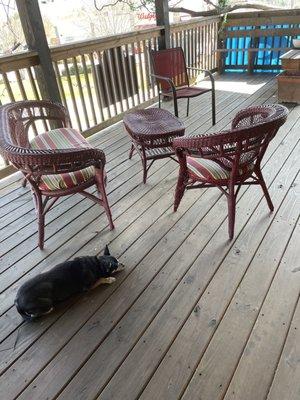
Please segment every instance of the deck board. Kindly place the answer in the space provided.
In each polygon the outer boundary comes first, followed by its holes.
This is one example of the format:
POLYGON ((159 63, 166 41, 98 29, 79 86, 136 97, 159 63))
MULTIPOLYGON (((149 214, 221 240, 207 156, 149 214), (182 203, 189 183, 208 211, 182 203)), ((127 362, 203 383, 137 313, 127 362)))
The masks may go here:
MULTIPOLYGON (((170 160, 157 161, 152 168, 146 185, 141 184, 141 165, 136 154, 131 161, 127 160, 129 141, 120 123, 90 138, 93 144, 104 149, 107 155, 108 191, 116 226, 115 232, 109 232, 103 210, 78 196, 66 197, 49 212, 47 220, 45 249, 42 253, 37 247, 37 233, 35 216, 28 188, 22 189, 17 175, 0 181, 0 238, 1 242, 0 277, 0 398, 29 400, 56 399, 193 399, 201 392, 203 399, 240 399, 245 387, 257 385, 257 392, 248 392, 247 400, 265 399, 271 387, 270 398, 275 399, 289 380, 296 382, 295 376, 288 379, 283 357, 284 352, 297 347, 290 326, 300 329, 299 319, 293 317, 299 293, 299 277, 293 281, 293 295, 285 302, 284 291, 276 291, 276 285, 288 285, 290 276, 284 260, 296 261, 295 247, 299 210, 298 192, 300 108, 291 106, 288 121, 272 142, 265 157, 263 171, 275 205, 275 212, 270 215, 261 192, 257 187, 243 188, 238 201, 235 239, 229 243, 227 239, 227 209, 225 200, 216 189, 191 191, 186 194, 177 213, 172 212, 173 196, 177 173, 177 164, 170 160), (109 241, 112 250, 127 266, 115 284, 100 288, 59 308, 55 313, 34 324, 24 324, 12 304, 17 290, 25 280, 67 258, 100 252, 109 241), (272 335, 271 325, 280 318, 281 308, 287 314, 286 323, 272 348, 268 340, 272 335), (260 313, 261 308, 269 315, 267 329, 260 313), (272 360, 270 371, 266 372, 262 361, 272 360), (258 336, 264 337, 259 346, 250 347, 258 336), (244 382, 249 373, 249 382, 244 382)), ((250 105, 276 102, 276 81, 271 75, 226 74, 217 80, 217 126, 211 129, 210 102, 203 95, 191 102, 190 117, 184 117, 185 101, 180 102, 180 113, 187 128, 187 135, 227 128, 236 111, 250 105)), ((297 398, 295 384, 295 392, 289 388, 291 398, 297 398)), ((172 111, 172 103, 165 103, 164 107, 172 111)))

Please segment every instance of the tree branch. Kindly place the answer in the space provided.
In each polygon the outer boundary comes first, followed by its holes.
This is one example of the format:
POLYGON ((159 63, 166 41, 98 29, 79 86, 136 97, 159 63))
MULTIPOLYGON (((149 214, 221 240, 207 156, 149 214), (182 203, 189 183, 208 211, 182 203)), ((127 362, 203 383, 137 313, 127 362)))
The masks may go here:
POLYGON ((267 10, 282 9, 279 7, 277 7, 260 4, 244 3, 237 3, 237 4, 230 6, 225 7, 222 9, 218 9, 216 8, 212 10, 202 11, 195 11, 181 7, 170 7, 169 10, 170 12, 185 13, 191 15, 192 17, 209 16, 219 15, 222 14, 229 13, 236 10, 241 9, 248 9, 267 10))
POLYGON ((170 12, 181 13, 185 13, 191 15, 192 17, 205 16, 210 16, 219 15, 219 14, 218 10, 214 9, 215 10, 201 11, 195 11, 182 7, 170 7, 169 10, 170 12))
POLYGON ((100 7, 99 8, 97 0, 94 0, 94 6, 99 12, 103 11, 104 8, 109 7, 113 7, 115 6, 119 3, 123 3, 127 4, 131 9, 132 3, 130 1, 122 0, 116 0, 113 2, 105 4, 100 7))
POLYGON ((218 9, 218 6, 215 4, 210 0, 204 0, 204 1, 207 5, 211 5, 213 8, 218 9))

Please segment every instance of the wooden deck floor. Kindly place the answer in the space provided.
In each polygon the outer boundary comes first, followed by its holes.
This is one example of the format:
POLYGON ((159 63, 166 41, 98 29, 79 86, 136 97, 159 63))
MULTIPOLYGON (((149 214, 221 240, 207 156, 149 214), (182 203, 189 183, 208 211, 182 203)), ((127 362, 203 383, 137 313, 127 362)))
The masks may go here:
MULTIPOLYGON (((141 164, 136 155, 128 161, 129 142, 120 123, 93 137, 92 143, 105 150, 108 160, 108 192, 116 227, 114 233, 108 230, 106 219, 99 207, 78 196, 66 197, 49 212, 47 220, 45 251, 38 250, 35 214, 29 190, 20 187, 19 174, 0 182, 0 226, 1 238, 0 283, 0 399, 53 400, 103 399, 108 400, 158 399, 211 400, 300 400, 300 334, 299 185, 299 154, 300 109, 292 106, 288 120, 269 147, 263 170, 275 207, 275 212, 270 214, 259 187, 244 187, 239 196, 235 239, 230 243, 227 238, 227 209, 225 200, 216 189, 188 191, 177 213, 171 212, 178 165, 171 160, 161 160, 153 165, 147 185, 141 183, 141 164), (108 241, 112 252, 126 264, 126 270, 119 274, 115 284, 98 289, 64 306, 46 318, 34 323, 23 323, 12 304, 18 287, 29 278, 70 257, 98 253, 108 241)), ((272 76, 260 75, 251 77, 227 74, 217 80, 217 129, 225 128, 238 110, 252 104, 276 102, 276 84, 272 76)), ((184 118, 188 134, 207 131, 211 128, 210 100, 202 96, 193 100, 189 118, 184 118)), ((185 105, 183 101, 181 112, 184 116, 185 105)), ((171 110, 171 103, 163 105, 171 110)))

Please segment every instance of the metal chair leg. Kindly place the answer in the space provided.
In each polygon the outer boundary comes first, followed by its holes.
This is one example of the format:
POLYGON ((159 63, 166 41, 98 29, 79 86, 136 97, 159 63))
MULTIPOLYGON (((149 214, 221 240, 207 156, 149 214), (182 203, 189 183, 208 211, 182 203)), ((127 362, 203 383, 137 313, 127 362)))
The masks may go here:
POLYGON ((212 125, 215 125, 216 123, 216 112, 215 97, 215 91, 213 88, 212 93, 212 125))
POLYGON ((174 105, 174 113, 177 118, 178 116, 178 109, 177 98, 175 97, 173 97, 174 105))
POLYGON ((190 98, 187 98, 187 111, 186 115, 188 118, 189 112, 189 106, 190 98))

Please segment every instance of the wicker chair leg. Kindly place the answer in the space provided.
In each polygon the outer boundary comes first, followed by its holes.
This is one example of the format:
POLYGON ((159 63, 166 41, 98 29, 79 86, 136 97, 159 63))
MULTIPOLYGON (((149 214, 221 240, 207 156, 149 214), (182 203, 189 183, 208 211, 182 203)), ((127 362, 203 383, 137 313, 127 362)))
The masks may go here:
POLYGON ((38 241, 38 245, 41 250, 43 250, 44 246, 44 239, 45 223, 45 219, 43 207, 42 197, 41 193, 37 190, 34 190, 34 196, 35 200, 36 208, 38 223, 38 234, 39 236, 38 241))
POLYGON ((179 171, 179 175, 177 183, 175 192, 174 207, 174 212, 176 212, 178 208, 185 191, 185 187, 186 188, 184 175, 179 171))
POLYGON ((39 236, 39 240, 38 244, 40 249, 43 250, 44 246, 44 232, 45 228, 44 226, 45 222, 45 218, 43 214, 41 214, 43 213, 39 214, 38 219, 39 236))
POLYGON ((129 159, 131 159, 134 151, 135 149, 134 145, 132 143, 131 148, 129 154, 129 159))
POLYGON ((27 178, 23 178, 22 183, 22 187, 25 188, 27 184, 27 178))
POLYGON ((161 95, 160 91, 158 95, 159 99, 159 108, 161 108, 161 95))
POLYGON ((189 112, 189 108, 190 98, 187 98, 187 111, 186 115, 188 118, 189 112))
POLYGON ((234 192, 234 186, 232 183, 229 188, 229 193, 227 197, 228 207, 228 225, 229 239, 232 240, 234 236, 235 217, 236 209, 236 200, 234 192))
POLYGON ((272 211, 274 210, 274 206, 271 199, 265 182, 262 174, 259 168, 255 172, 258 178, 259 184, 261 185, 263 192, 268 204, 270 211, 272 211))
POLYGON ((147 162, 146 158, 142 157, 143 171, 143 183, 146 184, 147 178, 147 171, 148 173, 147 166, 147 162))
POLYGON ((96 173, 95 177, 96 179, 96 185, 100 196, 102 200, 102 204, 106 213, 109 222, 110 230, 112 230, 115 228, 113 223, 112 216, 110 208, 107 197, 105 186, 104 178, 103 173, 103 169, 100 173, 96 173))

